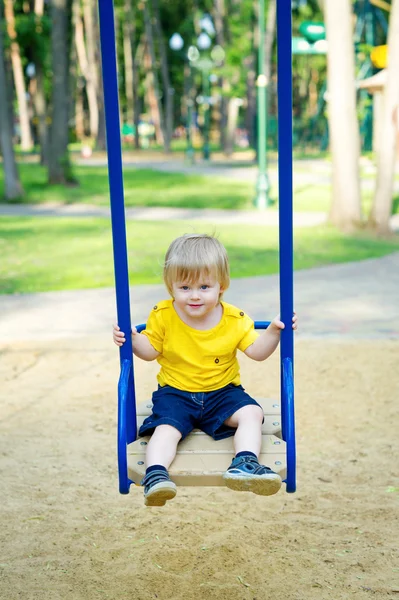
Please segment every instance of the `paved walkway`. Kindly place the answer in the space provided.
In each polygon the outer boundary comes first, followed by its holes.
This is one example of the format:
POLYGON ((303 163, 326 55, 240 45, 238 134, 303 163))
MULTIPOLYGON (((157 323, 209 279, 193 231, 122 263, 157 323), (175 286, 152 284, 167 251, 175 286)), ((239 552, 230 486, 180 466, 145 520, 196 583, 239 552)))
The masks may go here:
MULTIPOLYGON (((193 165, 187 164, 182 156, 167 155, 156 153, 149 158, 147 153, 133 153, 125 152, 123 164, 124 168, 146 168, 163 171, 209 175, 255 183, 258 171, 257 166, 247 160, 226 160, 220 155, 214 156, 211 162, 199 160, 193 165)), ((274 210, 259 211, 255 210, 246 210, 190 209, 167 207, 135 207, 126 209, 126 218, 134 220, 195 220, 199 222, 253 224, 276 226, 278 222, 278 211, 274 210)), ((106 207, 78 203, 68 204, 47 203, 38 205, 12 205, 0 204, 0 216, 32 216, 101 217, 110 218, 110 209, 106 207)), ((331 181, 331 162, 320 159, 294 160, 293 171, 294 189, 319 185, 329 185, 331 181)), ((326 221, 326 214, 322 212, 302 212, 294 214, 294 227, 316 226, 326 221)), ((107 166, 107 160, 105 154, 98 153, 89 159, 75 158, 75 163, 87 166, 107 166)), ((361 161, 362 173, 375 177, 375 167, 372 162, 363 157, 361 161)), ((277 161, 270 161, 269 176, 272 187, 277 188, 277 161)), ((363 177, 361 184, 364 189, 372 189, 375 181, 363 177)), ((399 230, 399 214, 392 216, 391 225, 392 230, 399 230)), ((399 193, 399 180, 395 180, 395 192, 399 193)))
MULTIPOLYGON (((299 271, 295 275, 295 306, 300 318, 299 337, 336 337, 340 339, 399 338, 399 252, 382 258, 299 271)), ((72 292, 54 292, 8 296, 0 296, 0 342, 11 343, 18 340, 73 338, 110 334, 111 325, 115 318, 115 296, 113 288, 72 292)), ((217 223, 255 223, 263 225, 277 225, 278 211, 203 210, 172 208, 130 208, 126 210, 127 218, 139 220, 157 220, 178 219, 204 221, 217 223)), ((244 308, 254 319, 272 318, 278 311, 278 275, 233 280, 225 300, 244 308)), ((80 204, 5 205, 1 204, 0 215, 69 216, 109 216, 109 208, 80 204)), ((144 322, 153 303, 167 296, 163 285, 153 286, 134 286, 131 290, 132 322, 144 322)), ((186 167, 180 162, 176 167, 207 171, 237 177, 247 177, 249 172, 256 173, 255 167, 233 167, 220 164, 186 167)), ((295 213, 294 226, 314 226, 325 221, 325 213, 295 213)), ((325 179, 329 166, 325 161, 309 161, 309 177, 325 179)), ((399 230, 399 214, 392 218, 392 227, 399 230)), ((167 160, 164 167, 173 170, 173 161, 167 160)), ((159 160, 156 165, 152 162, 152 167, 159 168, 159 160)), ((142 168, 146 163, 136 161, 142 168)))
MULTIPOLYGON (((278 226, 278 211, 274 210, 256 211, 233 210, 207 209, 190 209, 167 207, 135 207, 125 209, 126 219, 141 221, 156 220, 160 221, 173 220, 178 220, 202 222, 218 224, 254 224, 266 226, 278 226)), ((47 203, 38 205, 20 205, 0 204, 0 216, 32 216, 63 217, 97 217, 110 218, 110 208, 85 204, 69 204, 63 205, 55 203, 47 203)), ((293 215, 293 227, 312 227, 326 222, 327 214, 323 212, 298 212, 293 215)), ((399 213, 392 216, 390 224, 392 231, 399 231, 399 213)))
MULTIPOLYGON (((301 338, 313 337, 334 338, 342 340, 359 339, 399 339, 399 252, 382 258, 298 271, 295 275, 295 307, 300 318, 300 329, 297 335, 301 338)), ((33 340, 54 340, 92 336, 111 336, 111 329, 115 316, 115 296, 113 288, 93 290, 43 293, 8 296, 0 296, 0 343, 11 344, 16 341, 33 340)), ((278 311, 278 275, 233 280, 225 296, 225 300, 241 307, 255 319, 272 318, 278 311)), ((131 287, 132 322, 137 323, 145 321, 154 303, 167 296, 163 285, 145 285, 131 287)))
MULTIPOLYGON (((272 210, 258 211, 254 210, 250 211, 209 209, 190 209, 167 207, 135 207, 125 209, 126 218, 139 221, 148 220, 179 220, 205 222, 219 224, 223 223, 252 224, 278 226, 278 211, 272 210)), ((85 204, 70 204, 62 205, 55 203, 37 205, 22 205, 0 204, 0 216, 36 216, 59 217, 110 217, 110 208, 85 204)), ((320 212, 302 212, 294 214, 294 226, 299 227, 313 226, 325 222, 327 214, 320 212)))
MULTIPOLYGON (((209 162, 197 157, 195 164, 189 164, 182 158, 178 158, 173 155, 158 154, 148 159, 145 154, 137 154, 123 153, 123 167, 128 169, 135 168, 189 174, 204 175, 231 179, 248 182, 255 185, 258 173, 258 167, 255 161, 226 159, 220 156, 214 157, 209 162)), ((295 159, 293 163, 293 183, 294 189, 317 185, 331 185, 331 171, 332 165, 330 161, 322 159, 295 159)), ((376 170, 374 163, 365 157, 361 157, 360 166, 362 175, 360 183, 363 190, 374 190, 376 170)), ((107 166, 106 156, 94 156, 88 159, 79 158, 75 160, 76 164, 87 166, 107 166)), ((272 188, 277 189, 278 181, 278 169, 276 160, 270 160, 268 166, 268 174, 272 188)), ((399 192, 399 179, 394 180, 394 193, 399 192)), ((399 173, 399 159, 396 164, 396 169, 399 173)))

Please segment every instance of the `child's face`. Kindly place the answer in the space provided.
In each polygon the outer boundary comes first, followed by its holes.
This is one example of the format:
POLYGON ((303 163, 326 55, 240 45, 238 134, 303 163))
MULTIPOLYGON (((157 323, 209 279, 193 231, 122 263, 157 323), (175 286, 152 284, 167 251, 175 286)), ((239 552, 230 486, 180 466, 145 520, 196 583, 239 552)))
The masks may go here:
POLYGON ((206 316, 219 304, 220 294, 224 291, 216 279, 208 275, 204 275, 197 282, 180 281, 174 282, 172 287, 173 291, 173 296, 175 304, 181 311, 191 318, 202 318, 206 316))

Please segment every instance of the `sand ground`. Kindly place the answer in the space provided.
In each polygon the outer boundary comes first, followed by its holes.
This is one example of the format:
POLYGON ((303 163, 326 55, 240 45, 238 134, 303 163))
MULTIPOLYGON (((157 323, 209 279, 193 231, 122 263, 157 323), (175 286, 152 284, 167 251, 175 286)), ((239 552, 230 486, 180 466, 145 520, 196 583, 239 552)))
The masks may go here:
MULTIPOLYGON (((298 338, 296 345, 296 386, 298 462, 298 493, 291 495, 282 490, 275 497, 263 498, 222 488, 180 488, 176 499, 163 508, 144 508, 141 488, 133 487, 129 496, 118 495, 115 446, 117 358, 107 335, 95 338, 8 342, 0 347, 0 377, 2 385, 0 465, 2 474, 1 496, 0 593, 1 600, 82 600, 109 599, 266 600, 280 597, 289 600, 360 599, 399 597, 398 448, 399 344, 394 340, 345 341, 298 338)), ((242 360, 242 376, 246 389, 256 396, 279 395, 278 355, 261 364, 242 360)), ((147 398, 154 384, 156 365, 136 361, 138 401, 147 398)))
MULTIPOLYGON (((176 499, 163 508, 144 508, 142 490, 134 486, 128 496, 119 496, 116 463, 116 384, 119 373, 118 353, 110 341, 110 328, 114 307, 113 290, 0 296, 0 518, 0 600, 264 600, 355 600, 399 598, 399 460, 399 331, 398 326, 399 252, 385 258, 296 272, 296 307, 301 323, 296 339, 296 410, 298 473, 298 492, 292 495, 282 489, 276 496, 265 498, 221 488, 180 488, 176 499)), ((263 319, 276 304, 277 276, 233 281, 226 300, 237 304, 255 318, 263 319)), ((279 353, 262 364, 242 359, 242 381, 253 396, 279 396, 279 353)), ((135 323, 142 320, 161 291, 161 286, 143 286, 132 293, 135 323)), ((157 365, 135 361, 138 401, 146 400, 154 387, 157 365)))

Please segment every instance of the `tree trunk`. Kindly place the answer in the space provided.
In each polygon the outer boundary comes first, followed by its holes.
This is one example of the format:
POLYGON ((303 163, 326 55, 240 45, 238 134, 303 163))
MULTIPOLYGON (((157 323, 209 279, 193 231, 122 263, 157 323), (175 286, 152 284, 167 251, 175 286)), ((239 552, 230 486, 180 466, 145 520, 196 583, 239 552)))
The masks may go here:
POLYGON ((80 69, 86 83, 86 92, 89 110, 89 122, 90 136, 95 139, 97 137, 99 122, 96 82, 96 67, 93 63, 93 52, 92 48, 89 49, 89 39, 92 40, 93 34, 92 30, 91 1, 84 0, 84 24, 82 18, 81 11, 80 0, 73 0, 73 18, 75 29, 75 43, 80 69), (85 42, 85 29, 86 31, 86 45, 85 42))
POLYGON ((103 135, 104 131, 100 124, 100 119, 104 119, 102 103, 103 98, 102 91, 102 87, 100 87, 100 75, 99 71, 100 65, 100 55, 99 40, 100 34, 96 6, 96 0, 84 0, 84 20, 86 36, 86 41, 88 65, 89 70, 92 79, 96 97, 97 115, 95 125, 97 130, 91 134, 96 141, 96 145, 103 145, 103 135))
POLYGON ((168 59, 161 22, 159 4, 159 0, 152 0, 155 30, 158 41, 158 45, 161 62, 161 72, 163 89, 165 112, 165 127, 164 148, 165 152, 170 152, 171 148, 170 148, 173 132, 173 97, 174 91, 170 83, 168 59))
POLYGON ((81 143, 85 136, 84 110, 83 87, 78 84, 75 95, 75 127, 76 137, 81 143))
POLYGON ((258 49, 257 30, 254 10, 252 12, 251 21, 251 25, 249 33, 252 45, 250 54, 246 60, 245 64, 247 72, 246 85, 246 105, 245 124, 248 134, 249 143, 252 148, 257 149, 256 118, 256 109, 257 105, 256 90, 256 58, 258 49))
POLYGON ((243 102, 240 98, 231 98, 229 104, 229 108, 227 121, 226 138, 226 145, 225 152, 230 157, 234 150, 235 134, 237 126, 239 113, 239 109, 243 102))
POLYGON ((140 146, 138 127, 139 128, 140 111, 138 90, 139 86, 139 74, 137 66, 137 62, 134 50, 136 37, 136 9, 132 5, 132 0, 125 0, 124 10, 125 16, 123 32, 124 46, 125 70, 125 90, 127 102, 127 108, 126 112, 127 122, 134 123, 135 135, 135 146, 138 150, 140 146))
POLYGON ((23 195, 23 189, 19 177, 13 146, 13 121, 10 117, 10 104, 7 92, 9 88, 7 80, 6 73, 3 50, 4 49, 3 30, 2 16, 0 10, 0 147, 3 157, 3 165, 5 182, 4 191, 4 197, 6 201, 14 201, 20 199, 23 195))
POLYGON ((276 0, 269 0, 268 5, 266 24, 265 35, 265 39, 264 72, 268 83, 270 83, 271 74, 272 70, 272 54, 275 34, 276 22, 276 0))
MULTIPOLYGON (((96 147, 100 150, 106 150, 106 137, 105 114, 104 99, 101 90, 103 90, 102 68, 100 67, 101 63, 101 54, 99 51, 98 55, 98 59, 99 71, 98 69, 99 87, 98 105, 99 113, 99 125, 96 143, 96 147)), ((100 42, 99 33, 98 35, 98 45, 100 42)))
POLYGON ((52 96, 52 107, 51 148, 49 166, 49 184, 59 183, 63 184, 73 181, 70 164, 68 150, 69 126, 69 68, 68 61, 69 51, 67 39, 68 20, 70 4, 68 0, 52 0, 51 10, 52 22, 51 41, 53 77, 52 96))
MULTIPOLYGON (((223 152, 228 155, 229 153, 227 138, 227 123, 229 108, 229 99, 227 96, 230 86, 226 78, 221 77, 219 81, 219 85, 222 89, 222 93, 220 103, 220 117, 219 121, 220 133, 220 142, 223 152)), ((214 0, 213 13, 216 35, 216 43, 223 48, 226 48, 225 31, 225 4, 224 0, 214 0)))
POLYGON ((156 139, 158 143, 163 144, 166 136, 165 127, 165 123, 160 96, 159 88, 156 69, 156 61, 150 14, 148 4, 148 0, 144 4, 144 14, 146 41, 145 64, 147 71, 147 75, 146 79, 147 83, 148 99, 152 118, 155 129, 156 139))
POLYGON ((378 145, 376 189, 372 208, 369 218, 369 224, 380 233, 385 233, 389 231, 389 224, 392 211, 394 179, 396 156, 397 133, 398 129, 397 114, 399 103, 399 0, 393 0, 389 22, 388 41, 388 56, 387 77, 384 98, 383 118, 378 145))
POLYGON ((17 40, 17 36, 15 28, 15 21, 13 5, 13 0, 4 0, 4 11, 7 27, 8 35, 11 41, 11 58, 15 88, 17 97, 21 135, 21 148, 25 151, 31 151, 33 147, 33 143, 31 131, 26 89, 19 45, 17 40))
MULTIPOLYGON (((35 87, 33 95, 33 103, 38 123, 38 134, 40 146, 41 164, 48 166, 49 148, 49 139, 47 121, 47 109, 45 91, 44 85, 45 81, 43 70, 43 66, 41 62, 41 58, 33 48, 35 68, 36 68, 35 87)), ((39 35, 42 31, 41 19, 44 13, 44 0, 35 0, 34 10, 35 14, 35 23, 36 31, 39 35)))
POLYGON ((125 0, 124 7, 124 14, 125 16, 123 24, 123 39, 125 86, 126 104, 126 111, 125 116, 127 124, 133 124, 134 120, 134 105, 133 88, 134 84, 133 79, 133 62, 132 39, 132 0, 125 0))
POLYGON ((359 174, 360 140, 357 120, 356 107, 354 52, 353 46, 351 0, 336 0, 326 3, 325 16, 328 47, 327 61, 328 69, 328 108, 333 175, 332 180, 332 203, 330 213, 330 221, 342 230, 352 230, 360 225, 362 218, 359 174))

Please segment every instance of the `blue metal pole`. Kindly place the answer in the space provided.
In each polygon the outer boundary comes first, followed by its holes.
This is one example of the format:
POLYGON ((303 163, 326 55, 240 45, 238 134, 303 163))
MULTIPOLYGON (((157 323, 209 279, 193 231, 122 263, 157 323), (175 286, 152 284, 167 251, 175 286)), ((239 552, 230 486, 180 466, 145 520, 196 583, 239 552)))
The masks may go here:
POLYGON ((278 132, 279 200, 280 270, 280 310, 281 320, 286 324, 281 336, 281 381, 283 438, 287 443, 287 491, 291 492, 295 491, 295 470, 296 466, 295 449, 294 404, 293 375, 293 332, 292 327, 293 305, 293 190, 292 139, 293 135, 292 116, 292 27, 291 0, 277 0, 277 45, 278 67, 278 132))
MULTIPOLYGON (((113 0, 99 0, 100 33, 104 96, 107 143, 107 149, 110 195, 116 295, 118 323, 121 329, 126 335, 126 342, 120 349, 121 366, 125 360, 132 362, 131 323, 129 286, 124 199, 122 160, 119 114, 115 32, 113 0)), ((136 439, 136 421, 135 398, 133 368, 131 368, 128 383, 126 406, 126 438, 128 444, 136 439)))

